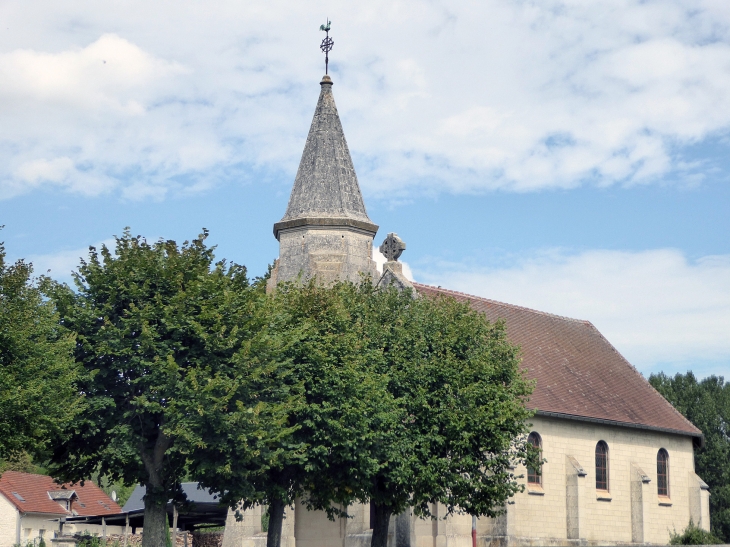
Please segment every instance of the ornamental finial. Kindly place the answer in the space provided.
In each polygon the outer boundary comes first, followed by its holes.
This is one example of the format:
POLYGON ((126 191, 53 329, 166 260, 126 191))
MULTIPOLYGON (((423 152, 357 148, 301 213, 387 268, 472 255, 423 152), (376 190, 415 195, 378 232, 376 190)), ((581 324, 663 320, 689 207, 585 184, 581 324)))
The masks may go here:
POLYGON ((406 244, 400 239, 396 233, 389 233, 379 248, 380 251, 389 262, 397 261, 398 259, 406 248, 406 244))
POLYGON ((325 58, 326 74, 328 74, 328 54, 332 49, 334 42, 329 36, 329 32, 331 28, 331 21, 327 18, 327 23, 320 26, 320 30, 326 32, 326 38, 321 42, 320 48, 325 54, 325 58))

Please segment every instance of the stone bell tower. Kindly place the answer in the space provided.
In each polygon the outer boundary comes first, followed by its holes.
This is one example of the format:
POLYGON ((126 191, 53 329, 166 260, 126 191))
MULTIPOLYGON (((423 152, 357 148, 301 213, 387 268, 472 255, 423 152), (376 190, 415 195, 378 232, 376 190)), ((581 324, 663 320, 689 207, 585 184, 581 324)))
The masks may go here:
POLYGON ((305 280, 314 277, 326 284, 343 279, 358 283, 364 273, 376 281, 378 276, 375 263, 372 259, 373 240, 378 228, 368 217, 332 92, 333 81, 326 74, 320 83, 321 91, 285 215, 273 226, 274 235, 280 243, 279 256, 271 276, 270 288, 283 281, 305 280))

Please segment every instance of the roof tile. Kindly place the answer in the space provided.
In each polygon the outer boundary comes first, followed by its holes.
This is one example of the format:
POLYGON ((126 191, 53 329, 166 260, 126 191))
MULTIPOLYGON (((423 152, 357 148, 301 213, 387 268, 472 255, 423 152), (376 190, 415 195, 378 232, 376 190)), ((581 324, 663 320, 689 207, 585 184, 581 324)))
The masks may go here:
POLYGON ((48 476, 10 471, 6 471, 0 478, 0 493, 17 508, 24 513, 45 513, 57 515, 71 515, 60 503, 51 499, 48 491, 71 490, 75 491, 78 498, 72 505, 72 509, 79 515, 85 516, 115 514, 121 512, 121 507, 107 496, 97 485, 90 481, 86 481, 82 487, 80 483, 72 484, 68 483, 60 485, 54 482, 53 478, 48 476))
POLYGON ((504 320, 508 338, 521 348, 522 361, 527 377, 536 381, 536 386, 528 405, 532 410, 569 417, 599 420, 627 425, 674 432, 700 438, 702 433, 657 392, 649 383, 608 341, 589 321, 573 319, 440 288, 414 283, 416 290, 425 295, 454 297, 457 301, 468 302, 472 308, 485 314, 490 321, 504 320))

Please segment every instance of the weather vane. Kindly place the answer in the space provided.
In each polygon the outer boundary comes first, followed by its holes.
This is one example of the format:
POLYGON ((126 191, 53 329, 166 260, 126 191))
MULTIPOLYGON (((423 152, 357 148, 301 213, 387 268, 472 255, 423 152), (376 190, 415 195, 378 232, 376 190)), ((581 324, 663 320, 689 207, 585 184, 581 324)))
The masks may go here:
POLYGON ((325 58, 326 74, 328 74, 328 54, 332 49, 334 42, 329 36, 329 32, 331 27, 331 22, 327 18, 327 23, 320 26, 320 30, 326 32, 326 38, 321 42, 320 48, 325 54, 325 58))

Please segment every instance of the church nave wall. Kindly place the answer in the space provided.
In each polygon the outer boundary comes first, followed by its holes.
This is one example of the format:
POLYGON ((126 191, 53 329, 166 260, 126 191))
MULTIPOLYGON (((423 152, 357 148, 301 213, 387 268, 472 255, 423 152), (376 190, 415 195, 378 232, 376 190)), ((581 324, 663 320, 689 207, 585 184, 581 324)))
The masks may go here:
MULTIPOLYGON (((577 494, 577 513, 572 516, 577 520, 578 537, 587 541, 632 542, 640 532, 647 543, 668 543, 670 531, 685 529, 690 517, 690 497, 694 473, 693 445, 690 437, 658 432, 536 416, 531 429, 541 435, 543 455, 547 460, 542 469, 542 486, 528 485, 525 492, 516 495, 512 507, 515 537, 568 538, 569 494, 577 494), (670 455, 669 498, 660 498, 657 489, 657 453, 663 447, 670 455), (596 444, 602 440, 608 445, 608 491, 598 490, 596 486, 596 444), (578 474, 568 456, 572 456, 586 474, 578 474), (634 483, 634 495, 632 500, 632 479, 634 483), (634 533, 632 537, 632 510, 634 533)), ((527 475, 525 467, 517 467, 517 474, 527 475)))

